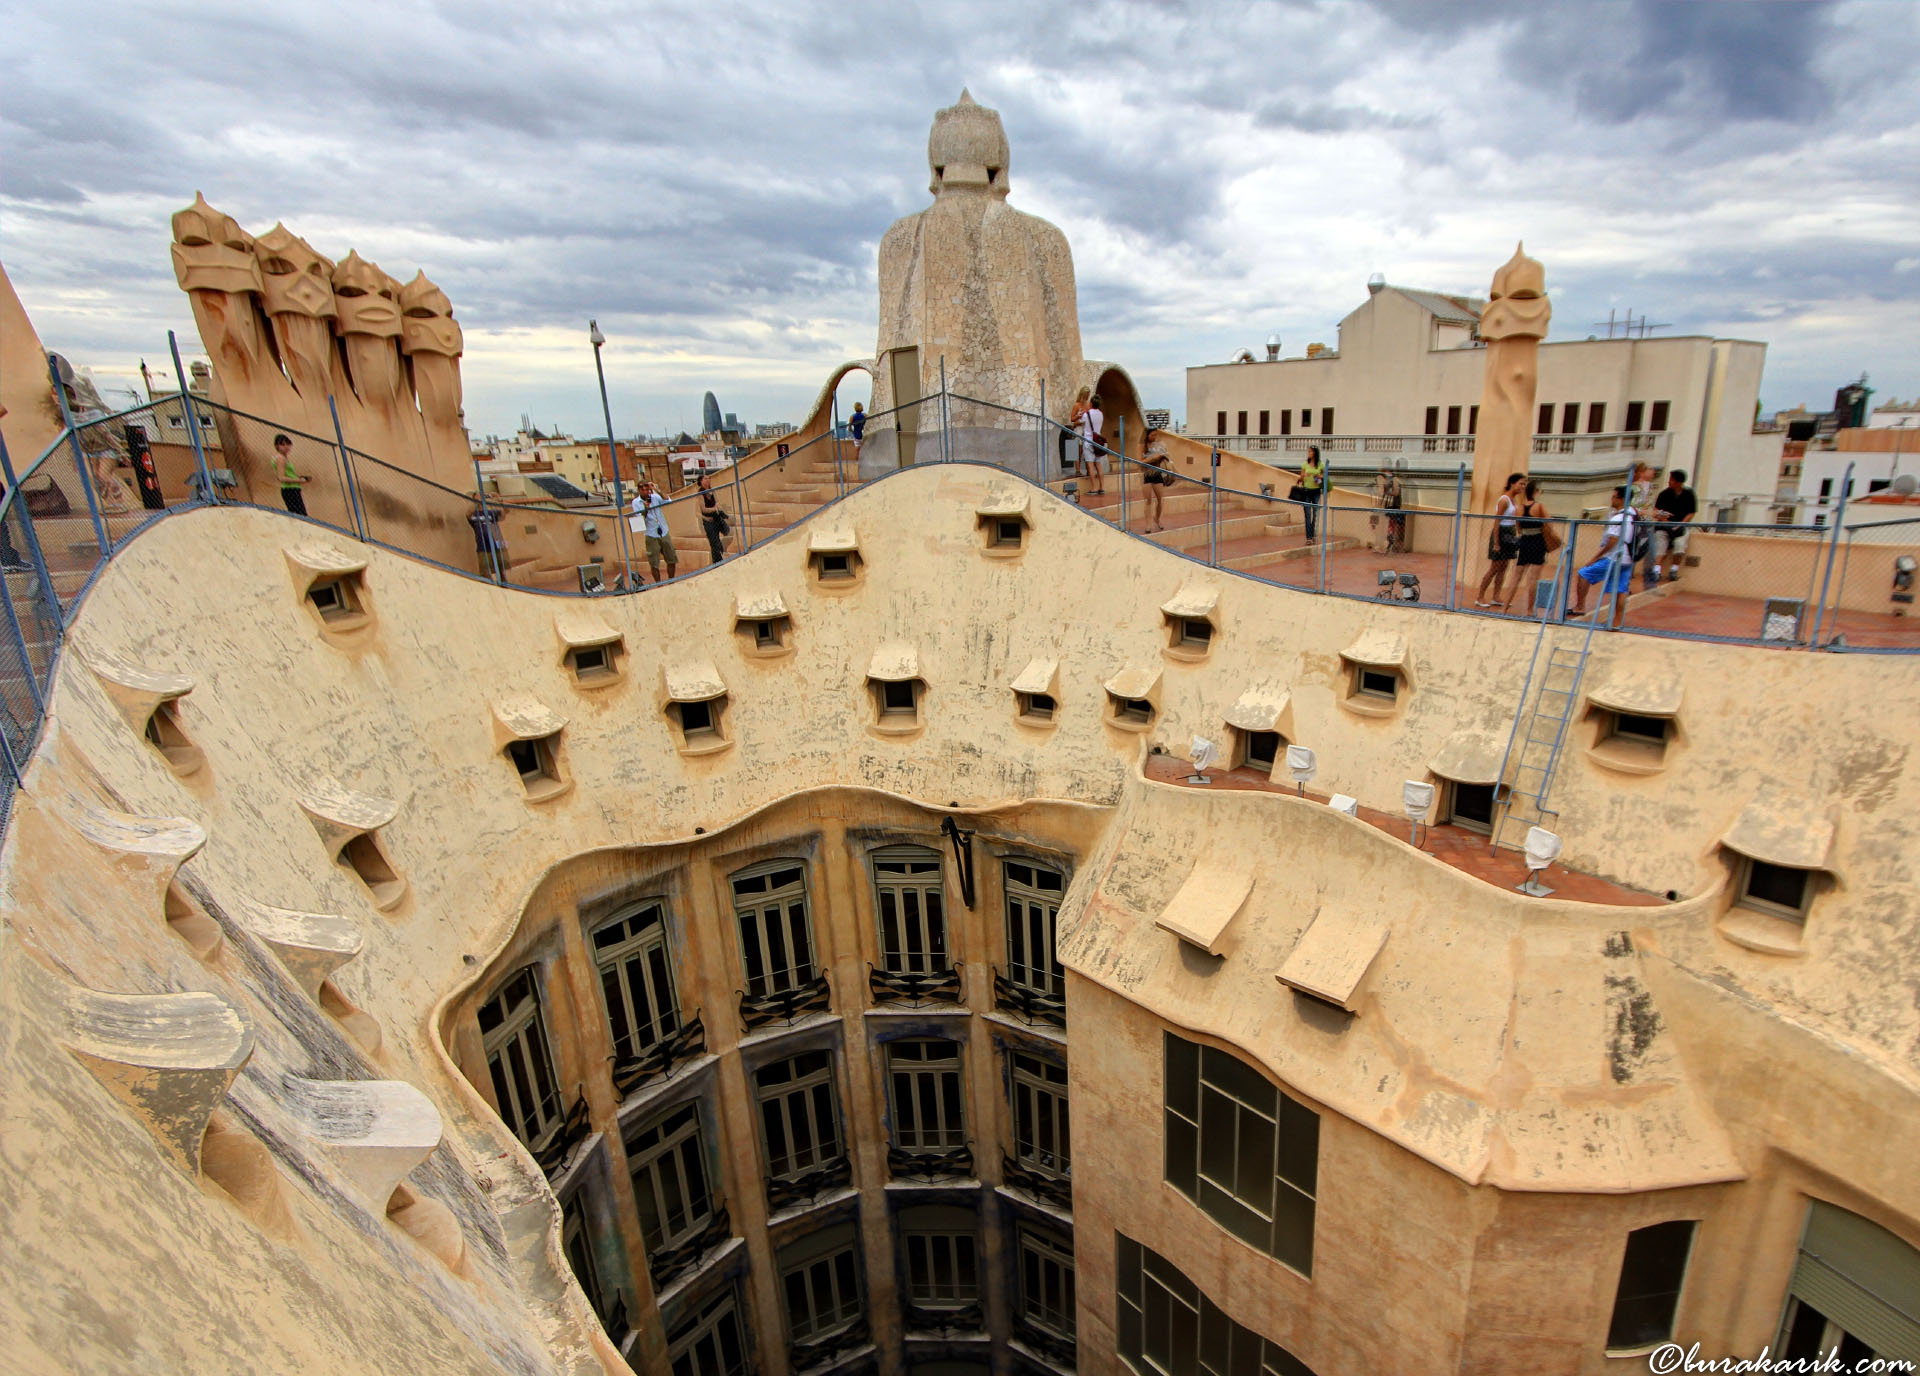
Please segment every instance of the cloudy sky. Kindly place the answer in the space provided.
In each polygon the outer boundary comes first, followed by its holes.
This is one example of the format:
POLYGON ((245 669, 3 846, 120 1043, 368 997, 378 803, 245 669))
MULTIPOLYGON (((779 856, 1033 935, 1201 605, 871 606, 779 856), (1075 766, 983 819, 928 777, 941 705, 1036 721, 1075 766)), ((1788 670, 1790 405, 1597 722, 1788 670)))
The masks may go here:
POLYGON ((1371 3, 784 4, 450 3, 0 3, 0 27, 17 59, 0 100, 0 256, 47 345, 123 384, 139 358, 161 363, 169 327, 197 350, 190 314, 168 265, 168 217, 198 190, 257 234, 280 220, 333 258, 354 247, 403 280, 422 267, 449 293, 465 329, 468 421, 476 433, 511 431, 522 413, 583 433, 601 432, 586 318, 605 330, 615 426, 621 434, 692 427, 707 387, 745 420, 798 419, 829 369, 874 348, 876 244, 890 222, 927 204, 925 142, 930 116, 962 89, 1001 111, 1011 146, 1012 204, 1060 224, 1075 251, 1085 352, 1127 364, 1148 402, 1184 413, 1184 369, 1281 335, 1289 355, 1326 340, 1377 270, 1397 284, 1479 294, 1519 237, 1547 267, 1556 338, 1583 338, 1610 310, 1644 312, 1671 329, 1768 342, 1764 405, 1829 404, 1834 387, 1866 370, 1881 399, 1920 390, 1920 3, 1496 3, 1492 0, 1375 0, 1371 3))

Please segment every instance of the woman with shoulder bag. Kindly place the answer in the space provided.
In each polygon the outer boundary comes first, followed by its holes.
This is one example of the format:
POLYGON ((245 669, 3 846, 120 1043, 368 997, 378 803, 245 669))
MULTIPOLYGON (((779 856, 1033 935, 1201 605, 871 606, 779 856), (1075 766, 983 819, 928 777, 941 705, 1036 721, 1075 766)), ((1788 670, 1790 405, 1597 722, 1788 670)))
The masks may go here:
POLYGON ((1315 540, 1319 507, 1325 488, 1325 466, 1317 446, 1311 446, 1300 470, 1299 479, 1289 493, 1289 499, 1299 504, 1302 512, 1305 531, 1305 542, 1310 545, 1315 540))
POLYGON ((1164 530, 1163 503, 1163 489, 1172 484, 1173 476, 1167 467, 1167 455, 1164 445, 1152 442, 1153 430, 1147 433, 1146 461, 1143 467, 1143 483, 1148 511, 1148 523, 1144 532, 1150 533, 1164 530))
POLYGON ((1525 484, 1516 522, 1516 572, 1514 588, 1502 609, 1510 614, 1518 601, 1524 615, 1531 615, 1537 585, 1542 574, 1547 553, 1559 547, 1560 537, 1547 520, 1547 508, 1537 499, 1538 483, 1529 477, 1525 484))

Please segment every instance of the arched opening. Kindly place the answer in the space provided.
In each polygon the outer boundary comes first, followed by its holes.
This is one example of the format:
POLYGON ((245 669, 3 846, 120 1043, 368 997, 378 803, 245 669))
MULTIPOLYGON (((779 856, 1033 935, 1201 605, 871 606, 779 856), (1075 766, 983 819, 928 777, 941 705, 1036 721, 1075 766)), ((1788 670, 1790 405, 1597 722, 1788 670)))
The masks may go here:
POLYGON ((865 367, 849 366, 842 371, 833 383, 833 408, 841 427, 840 436, 845 442, 852 439, 849 427, 856 403, 866 411, 872 411, 873 375, 865 367))
POLYGON ((1143 457, 1144 422, 1139 397, 1130 377, 1119 367, 1107 367, 1100 375, 1094 390, 1101 402, 1105 431, 1116 449, 1135 461, 1143 457))

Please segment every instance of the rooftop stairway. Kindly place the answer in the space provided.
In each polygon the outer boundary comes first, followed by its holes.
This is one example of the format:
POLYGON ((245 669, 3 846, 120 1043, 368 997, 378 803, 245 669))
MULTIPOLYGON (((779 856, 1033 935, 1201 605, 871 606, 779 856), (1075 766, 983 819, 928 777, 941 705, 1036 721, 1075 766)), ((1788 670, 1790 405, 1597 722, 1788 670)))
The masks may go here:
MULTIPOLYGON (((1358 546, 1358 540, 1344 537, 1307 543, 1299 507, 1283 499, 1227 493, 1221 494, 1218 525, 1218 565, 1259 576, 1281 570, 1301 559, 1317 559, 1323 546, 1329 554, 1358 546)), ((1209 554, 1209 494, 1206 486, 1182 480, 1163 491, 1161 530, 1147 531, 1148 509, 1139 484, 1130 473, 1126 493, 1125 528, 1167 548, 1204 560, 1209 554)), ((1092 515, 1117 525, 1121 518, 1119 479, 1108 475, 1105 494, 1088 494, 1080 482, 1079 503, 1092 515)), ((1050 484, 1051 490, 1063 495, 1066 479, 1050 484)))

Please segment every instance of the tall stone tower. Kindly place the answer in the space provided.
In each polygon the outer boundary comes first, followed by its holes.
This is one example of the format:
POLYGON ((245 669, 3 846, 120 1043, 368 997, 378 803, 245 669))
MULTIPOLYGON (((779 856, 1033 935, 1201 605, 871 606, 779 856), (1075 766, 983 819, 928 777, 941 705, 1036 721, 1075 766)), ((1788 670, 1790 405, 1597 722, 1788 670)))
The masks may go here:
POLYGON ((1525 255, 1523 245, 1517 244, 1514 256, 1495 273, 1478 330, 1486 345, 1486 360, 1475 449, 1470 512, 1489 513, 1509 473, 1529 471, 1535 416, 1539 344, 1548 331, 1551 314, 1541 263, 1525 255))
MULTIPOLYGON (((1072 257, 1066 238, 1055 225, 1009 207, 1009 147, 998 112, 979 106, 965 89, 956 104, 936 112, 928 143, 933 205, 890 226, 879 250, 879 317, 873 411, 908 405, 899 415, 883 417, 868 430, 863 467, 887 467, 933 456, 918 452, 923 432, 935 444, 940 422, 937 405, 909 405, 939 390, 944 359, 946 383, 952 393, 1030 411, 1039 409, 1044 380, 1046 409, 1055 420, 1064 418, 1083 372, 1072 257)), ((1007 412, 956 401, 951 408, 955 456, 1005 461, 1027 458, 1035 444, 1031 423, 1007 412)))

